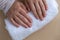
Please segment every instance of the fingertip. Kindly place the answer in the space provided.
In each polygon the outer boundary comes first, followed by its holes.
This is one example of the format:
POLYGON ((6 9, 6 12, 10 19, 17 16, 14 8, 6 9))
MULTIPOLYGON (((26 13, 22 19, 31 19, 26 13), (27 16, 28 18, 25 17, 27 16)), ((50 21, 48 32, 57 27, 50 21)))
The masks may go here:
POLYGON ((31 29, 32 24, 31 22, 29 29, 30 27, 31 29))
POLYGON ((43 18, 39 19, 42 21, 45 19, 43 18))
POLYGON ((47 12, 48 8, 48 7, 45 8, 47 12))
POLYGON ((30 17, 30 23, 32 23, 32 19, 30 17))
POLYGON ((28 25, 24 25, 23 27, 28 28, 28 25))
POLYGON ((18 27, 19 27, 19 25, 15 26, 18 27))
POLYGON ((46 17, 47 14, 45 13, 44 12, 43 17, 46 17))

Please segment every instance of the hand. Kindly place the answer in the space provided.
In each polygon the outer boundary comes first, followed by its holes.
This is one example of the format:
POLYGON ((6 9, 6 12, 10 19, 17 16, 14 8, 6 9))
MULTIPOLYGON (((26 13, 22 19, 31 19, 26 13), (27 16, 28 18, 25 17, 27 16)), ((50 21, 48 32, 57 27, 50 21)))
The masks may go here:
POLYGON ((48 8, 46 1, 47 0, 26 0, 22 2, 26 5, 26 6, 29 11, 31 8, 31 10, 37 19, 43 20, 46 15, 46 12, 48 8), (30 6, 30 9, 29 8, 30 6))
POLYGON ((8 19, 16 26, 17 26, 17 27, 21 25, 25 27, 25 28, 30 27, 31 27, 32 23, 32 22, 31 18, 27 15, 27 11, 25 7, 21 2, 17 1, 15 1, 15 2, 9 10, 7 14, 8 19))

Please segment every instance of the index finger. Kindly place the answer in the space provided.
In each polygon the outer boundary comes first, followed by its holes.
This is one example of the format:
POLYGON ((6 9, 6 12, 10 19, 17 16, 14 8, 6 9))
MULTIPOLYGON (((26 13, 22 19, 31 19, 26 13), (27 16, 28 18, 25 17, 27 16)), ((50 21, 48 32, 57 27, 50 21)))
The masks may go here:
POLYGON ((19 11, 22 15, 28 19, 30 23, 32 23, 32 19, 30 17, 25 11, 24 9, 20 8, 19 7, 20 10, 19 11))

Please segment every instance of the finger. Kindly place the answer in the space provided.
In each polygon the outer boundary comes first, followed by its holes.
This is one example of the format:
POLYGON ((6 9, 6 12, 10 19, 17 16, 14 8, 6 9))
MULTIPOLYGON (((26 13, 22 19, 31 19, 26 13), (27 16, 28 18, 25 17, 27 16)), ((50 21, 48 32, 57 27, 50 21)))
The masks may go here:
POLYGON ((46 15, 46 12, 45 7, 42 1, 39 1, 39 5, 40 5, 43 17, 47 16, 46 15))
POLYGON ((22 1, 24 0, 20 0, 24 3, 22 4, 25 4, 27 10, 30 11, 30 9, 28 5, 28 2, 26 0, 22 1))
POLYGON ((28 15, 25 11, 25 9, 24 11, 21 7, 19 10, 20 14, 22 14, 24 17, 28 19, 30 23, 32 23, 32 19, 31 19, 29 15, 28 17, 28 15))
POLYGON ((24 16, 17 12, 17 16, 27 25, 30 27, 31 27, 31 24, 28 19, 24 17, 24 16))
POLYGON ((28 13, 28 11, 23 3, 20 3, 21 7, 28 13))
POLYGON ((25 1, 25 5, 27 10, 30 11, 30 6, 29 8, 28 2, 25 1))
POLYGON ((15 19, 18 23, 26 28, 29 26, 27 25, 20 19, 16 16, 15 15, 15 19))
POLYGON ((45 9, 48 10, 48 8, 46 0, 42 0, 45 6, 45 9))
POLYGON ((16 22, 12 17, 10 20, 16 27, 17 27, 21 26, 17 23, 16 22))
POLYGON ((38 20, 39 18, 35 8, 34 4, 31 0, 31 2, 29 2, 30 7, 34 15, 38 20))
POLYGON ((41 9, 37 1, 36 1, 35 5, 36 9, 37 12, 40 20, 43 20, 43 16, 41 10, 41 9))

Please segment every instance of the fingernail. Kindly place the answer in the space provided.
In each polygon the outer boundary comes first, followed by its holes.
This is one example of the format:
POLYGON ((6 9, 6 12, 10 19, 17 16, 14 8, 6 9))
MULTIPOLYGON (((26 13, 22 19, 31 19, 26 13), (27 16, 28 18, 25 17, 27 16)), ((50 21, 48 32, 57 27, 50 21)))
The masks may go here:
POLYGON ((46 14, 43 16, 46 17, 46 14))
POLYGON ((46 12, 48 9, 49 8, 46 8, 46 12))
POLYGON ((32 24, 30 22, 29 28, 31 28, 32 24))
POLYGON ((42 22, 44 18, 41 18, 41 20, 42 22))
POLYGON ((28 26, 24 27, 27 28, 28 28, 28 26))
POLYGON ((27 28, 29 27, 24 27, 27 28))

